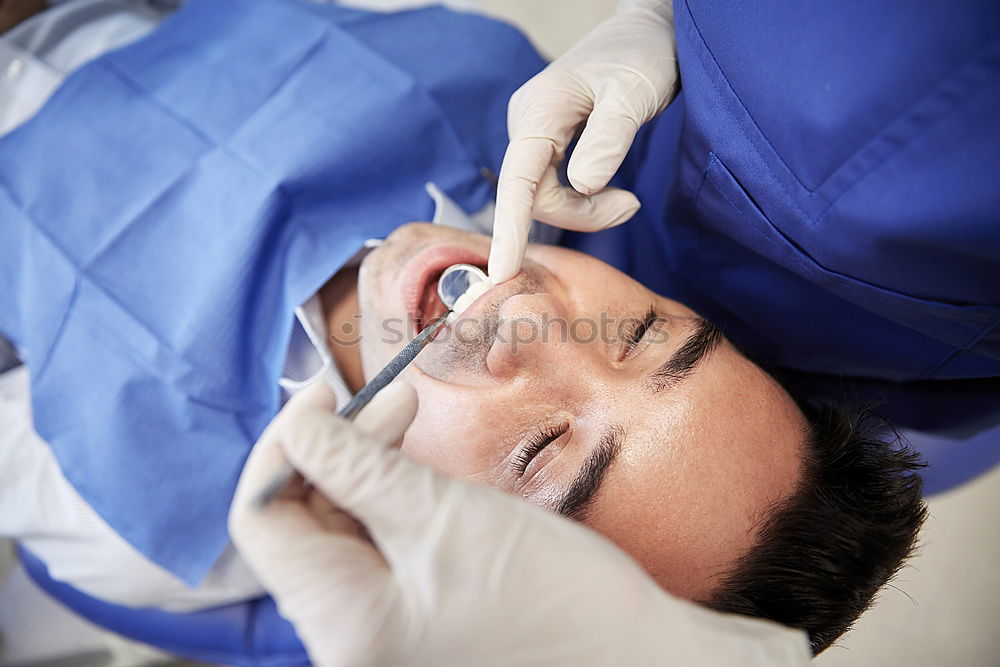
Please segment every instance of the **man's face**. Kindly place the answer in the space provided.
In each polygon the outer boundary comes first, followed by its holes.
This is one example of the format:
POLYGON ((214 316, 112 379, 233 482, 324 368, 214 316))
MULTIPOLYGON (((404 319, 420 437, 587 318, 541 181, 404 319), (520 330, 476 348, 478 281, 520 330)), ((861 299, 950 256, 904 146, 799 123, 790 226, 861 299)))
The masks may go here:
MULTIPOLYGON (((667 590, 689 598, 706 598, 719 578, 754 542, 756 525, 773 504, 791 495, 798 480, 806 422, 792 400, 773 379, 739 353, 706 322, 679 303, 658 296, 606 264, 568 249, 530 245, 521 275, 488 291, 419 355, 402 376, 418 390, 420 408, 402 444, 405 452, 449 474, 494 486, 551 509, 565 512, 611 539, 637 559, 667 590)), ((367 380, 401 349, 419 323, 444 311, 434 292, 441 270, 458 262, 486 266, 489 238, 424 223, 402 226, 362 262, 358 284, 362 321, 361 357, 367 380)))

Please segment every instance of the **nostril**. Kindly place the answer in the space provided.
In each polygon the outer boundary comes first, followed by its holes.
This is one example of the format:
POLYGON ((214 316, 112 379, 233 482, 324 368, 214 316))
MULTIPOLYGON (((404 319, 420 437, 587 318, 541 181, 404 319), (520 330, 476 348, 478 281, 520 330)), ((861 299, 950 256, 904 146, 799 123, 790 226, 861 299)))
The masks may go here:
POLYGON ((540 370, 539 364, 546 359, 544 335, 540 327, 541 323, 539 319, 526 313, 508 313, 499 315, 494 337, 486 356, 486 367, 493 376, 499 379, 507 380, 532 372, 528 369, 540 370))

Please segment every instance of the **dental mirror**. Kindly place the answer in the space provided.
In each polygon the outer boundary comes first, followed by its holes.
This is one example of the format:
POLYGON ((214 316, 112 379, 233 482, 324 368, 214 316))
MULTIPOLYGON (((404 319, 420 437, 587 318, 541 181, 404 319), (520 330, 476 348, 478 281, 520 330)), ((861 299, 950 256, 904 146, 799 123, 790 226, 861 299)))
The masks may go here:
POLYGON ((438 294, 444 304, 450 310, 454 310, 457 300, 474 286, 488 281, 488 277, 482 270, 475 266, 467 264, 455 264, 444 270, 438 283, 438 294))

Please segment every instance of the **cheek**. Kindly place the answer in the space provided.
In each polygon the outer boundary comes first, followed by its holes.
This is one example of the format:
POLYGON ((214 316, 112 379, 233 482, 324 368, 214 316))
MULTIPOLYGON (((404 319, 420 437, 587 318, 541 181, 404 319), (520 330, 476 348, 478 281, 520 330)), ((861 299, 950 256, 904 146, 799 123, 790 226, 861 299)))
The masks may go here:
POLYGON ((382 340, 379 323, 384 319, 363 291, 359 290, 361 317, 361 335, 359 343, 360 355, 365 378, 367 382, 389 360, 384 357, 391 358, 392 352, 382 340))
POLYGON ((361 334, 358 341, 363 371, 367 382, 380 370, 393 359, 412 337, 413 333, 408 327, 406 319, 398 314, 382 313, 375 307, 366 308, 363 301, 362 305, 361 334))
POLYGON ((456 457, 450 454, 447 443, 454 441, 455 434, 449 433, 447 429, 436 428, 426 420, 418 417, 407 431, 402 442, 402 450, 411 457, 423 463, 430 465, 440 472, 453 476, 460 476, 466 466, 456 457))
POLYGON ((417 460, 423 462, 450 476, 486 482, 495 485, 498 462, 503 460, 503 454, 498 452, 498 441, 490 414, 469 410, 469 401, 457 401, 449 392, 428 390, 424 383, 413 382, 417 389, 420 403, 415 420, 405 434, 401 449, 417 460))

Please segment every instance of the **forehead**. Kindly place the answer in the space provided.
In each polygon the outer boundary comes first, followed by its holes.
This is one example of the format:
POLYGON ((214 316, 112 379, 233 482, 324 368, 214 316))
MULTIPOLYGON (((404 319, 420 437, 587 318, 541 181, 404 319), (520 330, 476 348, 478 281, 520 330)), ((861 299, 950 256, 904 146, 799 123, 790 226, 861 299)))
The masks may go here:
POLYGON ((799 479, 806 424, 795 403, 772 378, 740 354, 727 342, 723 342, 682 385, 654 395, 641 388, 632 401, 621 401, 621 418, 629 433, 587 516, 587 523, 629 551, 669 591, 695 599, 706 594, 724 571, 753 544, 755 529, 770 507, 792 494, 799 479))

